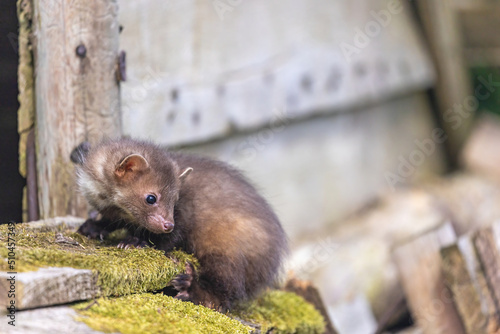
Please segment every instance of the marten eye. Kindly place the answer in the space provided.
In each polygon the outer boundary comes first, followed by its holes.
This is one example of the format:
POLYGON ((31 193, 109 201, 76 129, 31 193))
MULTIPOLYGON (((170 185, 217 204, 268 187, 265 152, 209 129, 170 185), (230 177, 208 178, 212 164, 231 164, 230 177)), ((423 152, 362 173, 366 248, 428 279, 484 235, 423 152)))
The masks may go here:
POLYGON ((151 205, 155 204, 157 200, 156 196, 149 194, 151 195, 147 195, 146 200, 147 203, 151 205))

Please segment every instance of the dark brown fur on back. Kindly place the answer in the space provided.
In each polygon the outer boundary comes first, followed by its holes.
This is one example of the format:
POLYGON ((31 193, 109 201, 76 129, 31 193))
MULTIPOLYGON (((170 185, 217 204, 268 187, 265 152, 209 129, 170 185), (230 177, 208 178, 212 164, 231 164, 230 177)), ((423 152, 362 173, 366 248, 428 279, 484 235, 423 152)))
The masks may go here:
MULTIPOLYGON (((80 188, 88 200, 104 217, 100 223, 103 231, 111 231, 114 222, 118 226, 127 226, 134 236, 134 245, 144 245, 146 240, 150 240, 157 248, 168 252, 176 248, 192 253, 199 259, 200 267, 197 273, 177 278, 174 285, 179 291, 179 298, 217 308, 227 309, 235 302, 253 297, 260 291, 274 282, 287 248, 285 234, 275 214, 267 203, 238 171, 224 163, 197 156, 168 152, 150 143, 126 139, 106 141, 81 153, 77 170, 80 188), (150 205, 144 200, 151 193, 157 198, 157 203, 150 205), (175 226, 170 233, 160 231, 171 222, 175 226), (123 159, 132 155, 129 162, 123 159)), ((91 220, 86 228, 92 230, 96 223, 91 220)), ((83 231, 84 234, 96 237, 96 232, 83 231)))

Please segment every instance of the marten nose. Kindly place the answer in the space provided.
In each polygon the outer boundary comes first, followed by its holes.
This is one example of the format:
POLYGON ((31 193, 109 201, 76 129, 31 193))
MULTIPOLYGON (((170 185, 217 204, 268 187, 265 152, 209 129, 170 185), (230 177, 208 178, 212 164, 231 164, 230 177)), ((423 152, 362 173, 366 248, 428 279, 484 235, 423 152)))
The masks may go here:
POLYGON ((174 224, 171 222, 167 221, 163 223, 164 232, 167 233, 168 233, 172 232, 174 228, 174 224))

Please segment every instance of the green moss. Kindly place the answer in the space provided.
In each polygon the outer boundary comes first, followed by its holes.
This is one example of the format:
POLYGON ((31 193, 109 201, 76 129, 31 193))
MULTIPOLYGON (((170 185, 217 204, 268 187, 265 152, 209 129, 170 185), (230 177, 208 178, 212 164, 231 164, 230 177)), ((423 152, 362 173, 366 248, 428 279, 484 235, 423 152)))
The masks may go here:
POLYGON ((273 333, 323 333, 325 326, 324 320, 321 314, 310 304, 301 297, 293 293, 275 290, 267 293, 251 303, 238 310, 234 311, 234 315, 249 322, 261 325, 261 329, 264 333, 273 328, 273 333))
MULTIPOLYGON (((254 329, 243 325, 236 319, 240 319, 259 326, 265 332, 272 329, 274 333, 322 333, 324 325, 323 318, 314 307, 295 294, 281 291, 270 291, 254 301, 237 309, 230 314, 225 315, 207 308, 159 294, 143 293, 162 289, 178 274, 184 271, 186 260, 198 265, 193 257, 179 251, 171 252, 168 258, 160 251, 153 249, 118 249, 114 245, 124 235, 114 234, 107 243, 90 240, 78 234, 62 230, 55 232, 29 229, 29 225, 17 224, 15 230, 15 240, 16 272, 32 271, 42 267, 69 267, 93 270, 102 296, 124 296, 116 298, 100 298, 95 305, 88 307, 92 302, 79 303, 76 307, 81 315, 80 319, 96 330, 107 332, 134 333, 145 331, 153 333, 249 333, 254 329)), ((9 271, 6 260, 9 250, 7 246, 8 239, 7 234, 8 225, 0 225, 0 270, 9 271)))
POLYGON ((75 307, 82 316, 78 320, 85 322, 88 326, 96 330, 108 333, 117 332, 124 334, 149 333, 249 333, 251 328, 243 325, 238 321, 230 318, 220 313, 204 307, 181 301, 171 297, 160 294, 147 294, 133 295, 112 299, 100 299, 87 309, 89 303, 80 304, 75 307))
POLYGON ((187 302, 182 302, 171 297, 160 294, 143 294, 133 295, 111 299, 102 297, 95 302, 88 302, 79 304, 74 307, 81 315, 78 320, 85 322, 88 326, 96 330, 105 332, 136 333, 144 332, 153 333, 249 333, 254 329, 234 319, 239 319, 260 325, 261 332, 264 333, 271 329, 273 333, 324 333, 324 321, 319 312, 310 304, 300 297, 292 293, 280 291, 270 291, 251 303, 230 314, 225 315, 202 306, 198 306, 187 302))
MULTIPOLYGON (((165 257, 164 252, 150 248, 125 250, 116 248, 113 244, 113 240, 106 243, 88 239, 76 233, 66 232, 61 233, 63 237, 63 242, 56 242, 56 232, 44 232, 32 230, 25 226, 20 224, 16 225, 15 248, 16 264, 14 269, 18 272, 33 271, 43 267, 69 267, 81 269, 91 269, 95 273, 102 296, 118 296, 128 294, 158 290, 163 288, 178 274, 184 272, 186 260, 196 264, 196 260, 191 256, 179 251, 171 252, 169 258, 165 257)), ((9 271, 6 259, 9 251, 7 247, 7 225, 1 225, 0 230, 0 270, 9 271)))

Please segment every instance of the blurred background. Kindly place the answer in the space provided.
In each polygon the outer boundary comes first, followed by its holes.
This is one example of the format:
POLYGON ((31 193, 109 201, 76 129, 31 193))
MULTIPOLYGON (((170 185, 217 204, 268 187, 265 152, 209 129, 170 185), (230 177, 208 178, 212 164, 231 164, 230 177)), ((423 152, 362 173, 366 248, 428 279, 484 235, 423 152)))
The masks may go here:
MULTIPOLYGON (((312 280, 319 289, 334 324, 341 333, 371 333, 381 329, 395 333, 409 326, 416 332, 422 331, 423 321, 411 296, 413 288, 405 279, 405 260, 394 256, 395 248, 449 222, 456 238, 499 219, 497 207, 500 152, 499 98, 500 76, 500 2, 491 0, 404 1, 394 0, 301 0, 129 1, 119 0, 120 48, 126 51, 127 80, 120 85, 123 135, 153 140, 169 147, 213 156, 239 167, 271 203, 289 236, 292 251, 288 268, 299 278, 312 280)), ((15 1, 2 1, 0 13, 1 48, 0 59, 0 127, 1 163, 0 220, 22 220, 22 193, 25 182, 18 172, 17 89, 17 26, 15 1)), ((444 313, 433 310, 432 316, 438 320, 444 313)))

